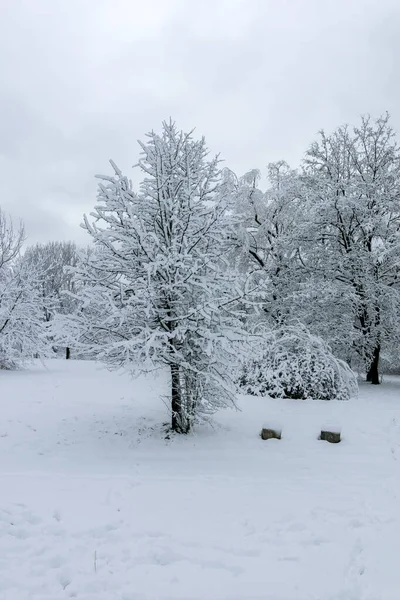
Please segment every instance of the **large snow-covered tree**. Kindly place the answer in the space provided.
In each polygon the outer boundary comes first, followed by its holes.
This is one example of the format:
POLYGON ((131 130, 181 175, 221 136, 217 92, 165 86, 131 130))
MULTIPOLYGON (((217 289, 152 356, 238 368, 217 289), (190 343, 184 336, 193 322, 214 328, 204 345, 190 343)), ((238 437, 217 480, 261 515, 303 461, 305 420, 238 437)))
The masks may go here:
POLYGON ((354 350, 364 360, 369 380, 374 384, 379 384, 379 363, 381 351, 397 345, 399 341, 398 315, 400 308, 400 151, 387 115, 375 120, 365 116, 357 128, 341 127, 330 135, 321 132, 320 139, 312 144, 305 157, 304 181, 307 192, 309 227, 304 242, 306 248, 304 266, 320 283, 326 281, 340 289, 344 311, 351 315, 353 328, 348 337, 354 350))
POLYGON ((0 210, 0 368, 15 368, 22 365, 25 361, 39 355, 43 355, 47 350, 46 336, 41 311, 41 303, 37 291, 36 285, 37 272, 27 267, 20 258, 20 253, 24 238, 24 229, 22 225, 15 229, 11 220, 0 210))
POLYGON ((358 127, 339 127, 331 136, 321 132, 320 139, 312 144, 306 154, 302 172, 291 171, 283 161, 269 166, 269 188, 263 193, 258 187, 259 172, 254 169, 231 186, 237 199, 235 208, 242 216, 236 239, 236 246, 240 248, 246 270, 256 269, 265 282, 266 289, 264 311, 271 324, 277 325, 301 323, 312 333, 321 337, 329 343, 334 353, 352 364, 362 363, 372 384, 379 383, 379 362, 399 364, 400 329, 398 316, 400 309, 400 151, 387 115, 375 120, 365 116, 358 127))
POLYGON ((196 417, 233 401, 231 375, 238 353, 237 343, 241 335, 241 300, 244 294, 240 277, 231 270, 227 258, 229 246, 229 202, 217 158, 209 160, 205 139, 195 140, 191 134, 180 132, 172 122, 164 122, 161 134, 149 133, 147 142, 140 144, 142 152, 138 165, 145 176, 138 192, 134 191, 131 183, 113 162, 114 176, 101 177, 97 204, 90 218, 85 217, 83 226, 93 238, 96 250, 77 269, 77 278, 82 284, 80 292, 80 307, 70 325, 70 335, 81 341, 82 346, 111 367, 125 366, 134 372, 165 365, 169 368, 171 383, 170 398, 173 430, 182 433, 189 431, 196 417))

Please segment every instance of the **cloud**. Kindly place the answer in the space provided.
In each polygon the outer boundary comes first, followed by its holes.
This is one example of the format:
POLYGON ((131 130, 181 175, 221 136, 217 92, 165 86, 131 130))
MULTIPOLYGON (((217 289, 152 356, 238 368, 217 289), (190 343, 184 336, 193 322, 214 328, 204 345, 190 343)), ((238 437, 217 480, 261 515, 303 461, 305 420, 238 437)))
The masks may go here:
POLYGON ((283 158, 296 165, 318 129, 356 121, 360 113, 379 114, 389 109, 395 127, 400 126, 398 80, 400 8, 397 0, 324 0, 149 0, 145 3, 132 0, 35 0, 4 0, 0 30, 0 171, 2 186, 1 206, 16 218, 24 218, 29 240, 68 239, 87 241, 79 227, 83 212, 89 212, 95 201, 96 189, 94 174, 109 171, 108 160, 111 156, 129 176, 139 153, 136 140, 171 115, 184 130, 195 127, 199 135, 204 134, 212 151, 220 153, 230 167, 240 173, 255 167, 263 169, 268 162, 283 158))

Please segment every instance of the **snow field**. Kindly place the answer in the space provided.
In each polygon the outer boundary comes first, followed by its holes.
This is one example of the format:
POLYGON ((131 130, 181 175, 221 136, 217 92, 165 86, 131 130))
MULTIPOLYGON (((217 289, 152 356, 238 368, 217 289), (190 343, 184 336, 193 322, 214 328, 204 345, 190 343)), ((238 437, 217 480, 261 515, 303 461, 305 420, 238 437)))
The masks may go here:
POLYGON ((128 376, 108 372, 89 362, 53 361, 26 372, 1 372, 0 476, 0 599, 10 600, 244 600, 398 600, 400 585, 399 559, 400 553, 400 381, 392 377, 382 387, 362 386, 359 399, 347 403, 286 401, 247 397, 239 398, 242 412, 224 411, 217 415, 213 427, 203 427, 187 437, 163 440, 161 423, 167 420, 167 410, 160 399, 166 382, 161 374, 132 381, 128 376), (342 443, 333 445, 317 440, 321 428, 329 422, 342 428, 342 443), (261 441, 258 434, 263 424, 278 423, 282 426, 282 440, 261 441))

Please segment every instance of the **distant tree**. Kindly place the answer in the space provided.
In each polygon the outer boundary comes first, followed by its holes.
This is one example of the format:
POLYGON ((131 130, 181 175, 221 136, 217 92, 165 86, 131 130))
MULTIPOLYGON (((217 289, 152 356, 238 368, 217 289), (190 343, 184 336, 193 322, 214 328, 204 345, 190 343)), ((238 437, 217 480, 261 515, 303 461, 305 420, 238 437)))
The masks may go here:
POLYGON ((94 240, 95 250, 77 269, 77 278, 80 283, 80 308, 69 322, 70 331, 88 351, 114 368, 125 367, 135 372, 166 365, 170 370, 172 430, 187 434, 196 418, 234 401, 232 379, 241 334, 241 301, 244 295, 241 278, 230 269, 227 258, 229 246, 229 200, 218 165, 218 159, 207 160, 207 150, 204 139, 197 141, 189 134, 178 131, 173 123, 163 123, 162 134, 148 133, 148 143, 140 143, 142 155, 138 164, 145 176, 138 193, 134 192, 131 183, 112 162, 114 176, 101 178, 97 205, 92 213, 93 223, 85 216, 84 227, 94 240))
MULTIPOLYGON (((66 242, 50 242, 33 246, 27 248, 23 260, 26 265, 37 273, 36 288, 42 300, 43 317, 46 322, 52 321, 56 314, 70 314, 75 309, 76 303, 73 296, 76 290, 76 283, 74 279, 72 268, 76 266, 78 259, 78 251, 75 242, 68 241, 66 242)), ((70 347, 66 346, 66 359, 70 358, 70 347)))
POLYGON ((20 258, 20 253, 24 238, 24 229, 21 223, 18 229, 14 229, 12 222, 0 209, 0 368, 10 369, 20 367, 25 361, 47 352, 46 334, 41 314, 41 304, 37 293, 36 282, 37 272, 33 269, 28 269, 20 258))

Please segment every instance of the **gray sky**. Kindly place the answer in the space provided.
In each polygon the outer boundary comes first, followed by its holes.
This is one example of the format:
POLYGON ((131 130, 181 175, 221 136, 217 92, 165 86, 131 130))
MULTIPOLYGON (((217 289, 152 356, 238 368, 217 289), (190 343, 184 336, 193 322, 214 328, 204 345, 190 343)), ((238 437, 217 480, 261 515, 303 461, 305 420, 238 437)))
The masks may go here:
POLYGON ((96 201, 95 173, 110 173, 108 158, 113 158, 126 174, 133 177, 131 166, 138 160, 138 140, 150 129, 158 129, 161 121, 172 116, 185 131, 194 127, 199 135, 205 134, 210 150, 221 153, 228 166, 240 174, 251 168, 264 169, 268 162, 284 158, 295 167, 319 128, 331 129, 344 122, 355 123, 361 113, 380 114, 388 109, 395 129, 400 130, 400 0, 0 0, 0 141, 1 207, 16 219, 24 219, 29 243, 58 239, 89 240, 79 225, 83 212, 89 212, 96 201))

